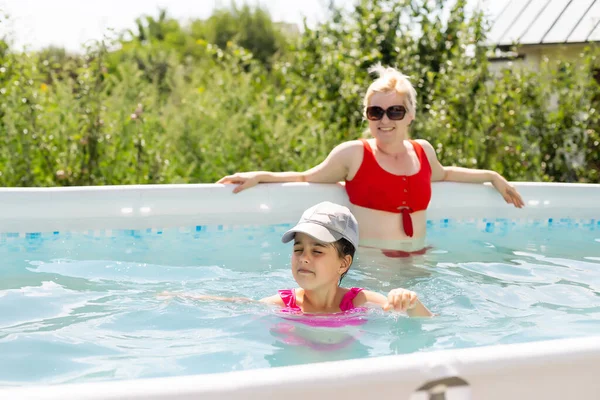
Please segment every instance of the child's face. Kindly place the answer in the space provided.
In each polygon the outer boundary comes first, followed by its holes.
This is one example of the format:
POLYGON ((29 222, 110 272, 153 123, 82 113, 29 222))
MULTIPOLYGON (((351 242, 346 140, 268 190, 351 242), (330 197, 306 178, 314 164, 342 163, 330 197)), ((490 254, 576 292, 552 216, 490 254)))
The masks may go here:
POLYGON ((340 258, 337 250, 332 244, 322 243, 303 233, 296 233, 295 235, 292 259, 292 271, 294 278, 301 288, 308 290, 313 290, 322 286, 337 285, 341 275, 347 268, 345 265, 344 260, 340 258))

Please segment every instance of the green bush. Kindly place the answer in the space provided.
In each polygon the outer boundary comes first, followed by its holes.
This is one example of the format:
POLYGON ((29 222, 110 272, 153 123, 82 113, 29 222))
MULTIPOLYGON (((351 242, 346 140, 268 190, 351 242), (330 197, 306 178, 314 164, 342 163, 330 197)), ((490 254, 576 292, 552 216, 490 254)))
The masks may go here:
POLYGON ((359 1, 349 13, 331 7, 327 23, 305 30, 296 37, 279 32, 264 9, 244 7, 218 11, 206 21, 193 21, 185 27, 162 12, 156 17, 140 17, 136 29, 123 35, 115 42, 101 42, 87 49, 84 55, 69 54, 56 47, 33 53, 16 53, 2 40, 0 49, 0 186, 95 185, 149 183, 214 182, 223 175, 242 170, 304 170, 320 162, 337 143, 362 136, 367 125, 362 119, 362 98, 372 78, 366 68, 378 62, 396 67, 410 76, 418 92, 418 111, 410 135, 432 141, 443 164, 495 169, 511 180, 598 182, 600 167, 598 120, 599 88, 594 78, 598 52, 591 46, 574 63, 547 61, 539 72, 508 68, 497 74, 490 72, 487 49, 483 46, 487 25, 480 14, 467 14, 465 0, 457 1, 449 10, 444 2, 374 0, 359 1))

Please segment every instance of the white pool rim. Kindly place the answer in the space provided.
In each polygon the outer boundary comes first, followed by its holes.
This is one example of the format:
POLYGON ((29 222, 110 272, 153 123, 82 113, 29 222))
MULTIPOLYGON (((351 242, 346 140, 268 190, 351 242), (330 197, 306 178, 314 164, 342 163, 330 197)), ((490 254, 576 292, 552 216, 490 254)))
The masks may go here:
MULTIPOLYGON (((446 399, 531 399, 600 398, 600 336, 440 351, 204 375, 59 385, 0 388, 0 399, 215 399, 284 399, 331 398, 362 399, 372 397, 406 399, 428 399, 430 392, 446 390, 446 399), (469 386, 450 388, 443 385, 463 381, 469 386), (417 390, 436 380, 429 389, 417 390)), ((114 229, 145 229, 217 224, 237 225, 287 223, 296 221, 303 210, 320 201, 327 200, 348 205, 348 199, 341 185, 302 184, 263 184, 234 196, 230 185, 152 185, 58 188, 0 188, 0 234, 19 234, 70 231, 98 231, 114 229)), ((429 220, 451 219, 462 220, 496 220, 504 218, 519 221, 550 221, 566 218, 595 225, 600 219, 600 185, 568 184, 515 183, 527 206, 520 210, 506 204, 491 186, 436 182, 427 216, 429 220)))

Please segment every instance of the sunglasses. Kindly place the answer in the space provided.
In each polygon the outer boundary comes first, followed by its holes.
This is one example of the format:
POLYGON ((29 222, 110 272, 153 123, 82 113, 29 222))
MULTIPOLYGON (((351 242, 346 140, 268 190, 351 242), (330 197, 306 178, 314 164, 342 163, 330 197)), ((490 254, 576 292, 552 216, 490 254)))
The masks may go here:
POLYGON ((366 108, 366 119, 373 121, 377 121, 382 119, 384 115, 387 115, 390 120, 398 121, 404 119, 406 112, 406 108, 401 105, 395 105, 385 109, 378 106, 370 106, 366 108))

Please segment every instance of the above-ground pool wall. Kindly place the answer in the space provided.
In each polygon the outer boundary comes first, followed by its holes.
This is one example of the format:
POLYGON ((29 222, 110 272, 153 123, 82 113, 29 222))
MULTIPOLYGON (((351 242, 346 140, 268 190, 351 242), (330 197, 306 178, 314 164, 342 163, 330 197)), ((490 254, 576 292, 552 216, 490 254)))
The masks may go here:
POLYGON ((595 337, 442 351, 373 358, 194 376, 33 387, 0 389, 0 399, 62 400, 67 399, 90 400, 124 400, 128 399, 161 400, 231 400, 235 399, 254 400, 277 399, 293 400, 328 399, 363 400, 367 399, 438 400, 507 400, 534 399, 555 400, 600 398, 600 380, 597 375, 600 364, 600 337, 595 337))
MULTIPOLYGON (((348 205, 348 199, 342 186, 331 184, 288 183, 284 184, 263 184, 234 195, 231 186, 219 185, 168 185, 44 188, 0 188, 0 232, 48 232, 58 230, 135 229, 218 224, 266 224, 295 222, 305 209, 321 201, 327 200, 348 205)), ((433 196, 426 216, 431 220, 446 218, 506 218, 517 219, 570 218, 592 219, 600 217, 600 185, 515 183, 527 206, 520 210, 506 203, 491 185, 444 183, 433 183, 433 196)))
MULTIPOLYGON (((447 390, 446 400, 473 399, 600 399, 600 336, 552 341, 432 352, 199 376, 90 383, 44 387, 0 388, 0 399, 161 399, 258 399, 283 398, 287 400, 327 398, 364 399, 373 397, 416 400, 432 398, 430 392, 447 390), (462 382, 469 385, 455 388, 443 386, 462 382)), ((220 185, 183 185, 32 189, 0 189, 0 232, 44 232, 58 230, 132 229, 218 224, 263 224, 295 222, 306 208, 324 199, 348 205, 347 196, 340 185, 290 184, 270 184, 257 187, 236 195, 231 194, 231 188, 220 185)), ((520 210, 506 204, 490 185, 435 183, 433 187, 433 198, 427 214, 430 220, 446 218, 465 219, 491 218, 528 219, 570 218, 596 224, 600 218, 600 185, 569 185, 522 183, 516 185, 525 200, 526 208, 520 210)))

